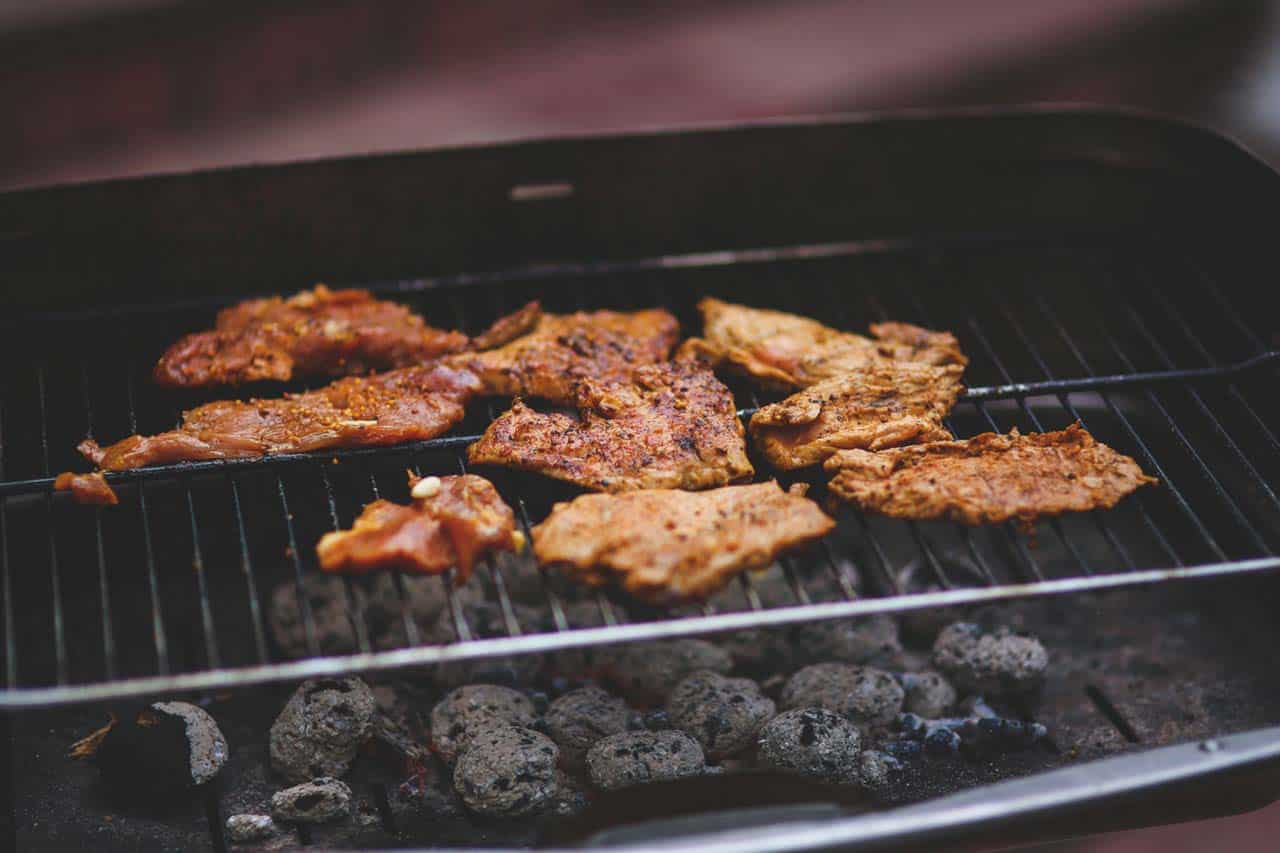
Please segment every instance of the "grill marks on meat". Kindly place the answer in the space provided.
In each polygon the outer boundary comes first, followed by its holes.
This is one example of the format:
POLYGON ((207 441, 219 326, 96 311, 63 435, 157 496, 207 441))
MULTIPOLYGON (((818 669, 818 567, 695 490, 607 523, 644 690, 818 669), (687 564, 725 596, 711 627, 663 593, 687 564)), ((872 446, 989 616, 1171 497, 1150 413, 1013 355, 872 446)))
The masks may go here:
POLYGON ((467 451, 472 464, 495 464, 533 471, 599 491, 666 488, 707 489, 750 478, 754 472, 746 453, 744 434, 730 391, 709 371, 696 365, 663 364, 636 368, 632 382, 601 382, 586 378, 575 386, 576 415, 562 412, 540 413, 518 400, 467 451))
POLYGON ((964 369, 958 365, 937 366, 912 362, 878 361, 852 374, 821 381, 782 401, 760 408, 750 420, 750 433, 758 449, 777 468, 787 470, 818 464, 840 449, 858 448, 873 451, 904 444, 950 440, 951 435, 942 422, 963 389, 959 379, 964 369))
POLYGON ((434 329, 403 305, 375 299, 366 290, 332 290, 322 285, 287 298, 275 297, 246 301, 219 312, 214 329, 188 335, 169 348, 154 369, 155 382, 168 387, 197 387, 291 378, 312 375, 349 375, 414 365, 469 347, 469 338, 460 332, 434 329))
POLYGON ((845 450, 833 455, 824 466, 834 474, 828 488, 835 495, 865 510, 900 518, 917 519, 945 518, 971 525, 990 524, 1017 519, 1025 528, 1041 517, 1114 506, 1123 496, 1158 480, 1144 474, 1134 460, 1097 441, 1078 423, 1062 431, 1023 435, 1015 430, 1006 435, 986 433, 964 441, 946 441, 881 451, 845 450))
POLYGON ((469 475, 420 478, 410 475, 410 487, 415 499, 407 506, 380 499, 367 505, 350 529, 326 533, 317 544, 318 561, 323 571, 361 574, 377 570, 394 569, 425 574, 438 574, 457 566, 459 584, 468 578, 476 561, 495 551, 518 551, 524 540, 515 530, 514 514, 487 479, 469 475))
POLYGON ((893 360, 939 365, 968 363, 955 337, 948 332, 937 332, 903 323, 891 322, 872 324, 869 329, 874 339, 833 329, 807 317, 773 310, 758 309, 707 298, 697 304, 704 318, 704 337, 685 340, 676 358, 701 360, 713 366, 726 365, 757 380, 763 386, 786 389, 808 387, 820 381, 857 372, 878 361, 893 360))
POLYGON ((815 503, 797 493, 788 493, 772 482, 726 487, 700 492, 664 489, 638 491, 612 495, 589 494, 555 506, 545 521, 533 529, 534 551, 540 563, 563 572, 592 587, 614 582, 638 598, 664 605, 707 598, 743 571, 765 567, 782 553, 823 537, 835 524, 815 503))
POLYGON ((474 372, 481 380, 488 395, 537 397, 564 404, 574 401, 574 385, 583 378, 607 382, 626 381, 635 367, 665 361, 678 339, 678 322, 667 310, 654 309, 629 312, 606 311, 582 312, 566 315, 544 314, 529 306, 506 320, 497 322, 486 343, 510 339, 489 351, 449 356, 448 364, 474 372))
POLYGON ((118 497, 102 474, 98 472, 83 474, 64 472, 55 477, 54 488, 58 491, 68 491, 75 502, 84 505, 114 506, 118 504, 118 497))
POLYGON ((88 438, 78 449, 102 470, 124 470, 150 465, 200 460, 231 459, 336 448, 383 446, 436 437, 463 419, 465 403, 481 390, 479 381, 473 375, 438 364, 400 369, 367 377, 347 377, 317 390, 270 399, 213 402, 185 412, 181 428, 152 436, 131 436, 105 448, 88 438))

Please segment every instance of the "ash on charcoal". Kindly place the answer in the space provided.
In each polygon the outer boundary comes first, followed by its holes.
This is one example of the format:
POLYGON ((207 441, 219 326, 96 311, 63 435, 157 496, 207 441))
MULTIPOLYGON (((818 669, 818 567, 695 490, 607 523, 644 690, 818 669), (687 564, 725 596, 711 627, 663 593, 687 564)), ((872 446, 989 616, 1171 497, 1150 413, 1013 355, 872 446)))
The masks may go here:
POLYGON ((902 652, 897 623, 891 616, 878 615, 854 620, 828 620, 799 625, 795 631, 795 643, 807 659, 821 661, 836 661, 855 664, 870 664, 885 667, 896 667, 900 665, 902 652))
POLYGON ((819 707, 838 713, 865 730, 886 725, 894 721, 901 710, 904 699, 903 687, 888 673, 874 668, 838 663, 823 663, 805 667, 793 675, 782 690, 781 703, 783 708, 819 707))
POLYGON ((338 777, 346 773, 359 748, 372 734, 376 708, 374 697, 366 684, 357 677, 306 681, 298 687, 270 729, 270 756, 273 769, 286 779, 297 782, 324 776, 338 777))
MULTIPOLYGON (((438 684, 449 688, 477 682, 510 685, 523 685, 531 683, 538 675, 543 665, 543 658, 538 655, 518 655, 445 663, 432 668, 433 676, 438 684)), ((474 636, 480 638, 506 637, 508 633, 502 610, 496 603, 482 602, 467 602, 462 608, 467 625, 474 636)), ((430 633, 432 643, 447 644, 457 641, 457 632, 451 609, 445 608, 439 615, 430 633)), ((543 617, 539 612, 521 604, 512 604, 516 620, 523 630, 538 630, 543 617)))
POLYGON ((726 675, 732 669, 732 660, 728 652, 713 643, 697 639, 677 639, 668 641, 631 644, 600 649, 597 654, 597 664, 608 679, 626 696, 634 701, 644 703, 660 703, 665 699, 675 685, 694 671, 706 670, 726 675))
MULTIPOLYGON (((304 576, 302 588, 314 622, 316 638, 320 654, 335 654, 355 651, 357 645, 349 611, 346 585, 342 578, 317 574, 304 576)), ((286 582, 276 587, 272 595, 269 622, 272 635, 281 651, 288 657, 304 657, 310 654, 306 639, 305 623, 299 603, 297 585, 293 582, 286 582)), ((363 609, 365 597, 358 587, 353 587, 355 606, 363 609)))
POLYGON ((624 701, 597 687, 584 687, 564 694, 550 704, 544 716, 547 732, 560 748, 562 761, 571 769, 583 768, 587 751, 601 738, 635 728, 637 714, 630 709, 624 701))
POLYGON ((758 758, 764 766, 809 776, 836 783, 853 783, 859 781, 861 740, 857 727, 838 714, 819 708, 804 708, 784 712, 765 725, 759 736, 758 758))
POLYGON ((227 840, 233 843, 245 843, 267 839, 282 832, 282 828, 276 823, 270 815, 258 814, 236 814, 226 819, 225 826, 227 840))
POLYGON ((859 783, 865 788, 873 792, 882 791, 890 786, 894 778, 902 769, 902 764, 897 758, 877 750, 864 750, 859 757, 857 774, 859 783))
POLYGON ((353 796, 351 788, 340 780, 330 777, 321 777, 280 791, 273 795, 271 801, 272 815, 276 821, 291 823, 323 823, 346 817, 350 814, 353 796))
POLYGON ((698 742, 683 732, 676 730, 654 732, 643 731, 620 733, 600 740, 588 751, 586 762, 590 779, 595 786, 604 790, 614 790, 644 783, 700 775, 705 772, 705 757, 698 742))
POLYGON ((537 716, 534 706, 527 696, 511 688, 490 684, 475 684, 453 689, 431 711, 431 737, 433 749, 446 761, 452 763, 464 750, 473 736, 499 725, 531 727, 537 724, 537 716))
POLYGON ((184 702, 159 702, 151 705, 134 716, 120 721, 104 732, 92 756, 106 784, 115 795, 162 799, 180 795, 213 779, 226 763, 229 752, 227 741, 213 718, 202 709, 184 702))
POLYGON ((557 792, 556 767, 560 751, 549 738, 531 729, 508 726, 499 726, 472 736, 454 769, 453 778, 455 789, 469 809, 478 814, 493 817, 517 817, 541 811, 553 801, 557 792))
POLYGON ((957 692, 948 680, 938 672, 926 671, 902 674, 901 681, 905 693, 903 706, 906 711, 930 718, 941 717, 957 703, 957 692))
POLYGON ((1042 685, 1048 662, 1047 652, 1039 640, 1030 635, 1015 633, 1004 626, 988 632, 975 623, 959 622, 942 629, 934 643, 933 664, 945 674, 963 691, 989 695, 1033 693, 1042 685))
POLYGON ((666 704, 666 712, 672 725, 693 737, 699 742, 706 757, 720 759, 737 754, 753 744, 760 729, 776 712, 775 702, 763 695, 755 681, 744 678, 729 678, 714 672, 704 670, 693 673, 679 683, 671 693, 666 704))

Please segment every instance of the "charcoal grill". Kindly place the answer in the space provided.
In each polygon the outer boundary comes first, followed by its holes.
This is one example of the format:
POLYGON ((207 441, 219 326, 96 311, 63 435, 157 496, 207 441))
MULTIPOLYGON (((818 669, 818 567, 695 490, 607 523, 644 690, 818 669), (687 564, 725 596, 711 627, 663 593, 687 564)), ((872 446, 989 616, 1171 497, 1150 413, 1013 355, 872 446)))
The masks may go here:
MULTIPOLYGON (((751 839, 769 850, 935 838, 1048 816, 1191 779, 1237 793, 1209 814, 1273 799, 1279 788, 1253 785, 1247 802, 1224 776, 1273 767, 1280 745, 1280 693, 1266 678, 1273 569, 1280 568, 1280 452, 1274 398, 1280 341, 1263 292, 1280 178, 1236 147, 1205 131, 1156 119, 1081 110, 811 121, 543 142, 143 179, 0 195, 0 265, 7 287, 0 423, 0 581, 7 745, 19 782, 11 797, 20 839, 39 837, 26 823, 63 824, 63 840, 96 838, 92 808, 50 810, 50 796, 76 797, 76 775, 47 757, 102 704, 172 693, 202 696, 324 675, 424 667, 466 660, 930 608, 1012 602, 1049 620, 1040 629, 1074 674, 1045 701, 1063 740, 1091 713, 1119 731, 1110 763, 1076 765, 989 788, 991 782, 1072 763, 1063 751, 962 772, 903 798, 923 803, 873 816, 811 815, 751 839), (379 649, 354 585, 348 587, 355 651, 322 656, 302 579, 316 570, 312 544, 374 497, 407 498, 403 474, 465 471, 465 447, 503 405, 482 406, 448 436, 401 447, 147 468, 111 476, 122 505, 104 510, 77 507, 51 489, 57 471, 84 468, 73 448, 87 434, 103 440, 166 429, 203 395, 159 391, 147 379, 157 353, 179 333, 208 325, 213 309, 248 294, 297 290, 319 280, 363 285, 410 305, 438 324, 473 331, 532 297, 551 309, 668 307, 696 330, 695 300, 705 294, 803 313, 849 329, 889 317, 955 331, 969 356, 968 391, 948 423, 954 433, 1062 428, 1076 419, 1162 480, 1112 511, 1043 522, 1030 538, 1007 526, 972 530, 944 523, 904 523, 843 512, 838 530, 813 553, 779 563, 792 600, 765 603, 744 577, 738 607, 655 613, 598 594, 602 627, 575 627, 565 617, 569 589, 520 559, 486 564, 475 581, 500 605, 504 632, 482 637, 449 591, 457 643, 431 645, 401 607, 405 645, 379 649), (1165 685, 1188 679, 1227 685, 1196 724, 1159 728, 1156 710, 1129 706, 1084 672, 1098 636, 1138 649, 1167 631, 1196 639, 1157 651, 1165 685), (286 661, 267 630, 268 596, 280 583, 295 584, 310 656, 286 661), (540 578, 540 623, 520 623, 512 585, 540 578), (906 566, 929 588, 902 588, 906 566)), ((489 471, 528 531, 566 491, 524 475, 489 471)), ((221 845, 198 813, 142 825, 172 841, 221 845)), ((339 840, 368 847, 414 842, 402 833, 339 840)), ((738 387, 744 417, 763 401, 738 387)), ((708 846, 733 843, 732 832, 702 836, 708 846)))

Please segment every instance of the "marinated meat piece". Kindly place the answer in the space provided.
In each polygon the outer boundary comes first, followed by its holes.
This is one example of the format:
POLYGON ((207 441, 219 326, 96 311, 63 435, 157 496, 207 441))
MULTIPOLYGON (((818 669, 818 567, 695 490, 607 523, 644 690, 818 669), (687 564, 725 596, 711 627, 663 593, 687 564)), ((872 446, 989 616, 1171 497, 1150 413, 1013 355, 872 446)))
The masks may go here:
POLYGON ((469 370, 480 377, 489 395, 540 397, 560 404, 573 402, 575 382, 588 377, 603 382, 626 381, 637 366, 665 361, 678 338, 678 322, 666 310, 652 309, 626 313, 610 311, 580 312, 568 315, 538 314, 528 308, 495 325, 496 331, 487 338, 491 342, 529 327, 528 332, 493 350, 451 356, 447 363, 469 370))
POLYGON ((118 497, 101 473, 78 474, 73 472, 63 472, 55 478, 54 489, 60 491, 69 491, 73 500, 78 504, 91 505, 118 505, 118 497))
POLYGON ((320 567, 327 572, 364 573, 381 569, 395 569, 433 575, 457 566, 459 582, 467 580, 476 560, 493 551, 516 551, 523 543, 523 535, 516 533, 514 514, 487 479, 470 474, 440 477, 409 477, 413 503, 407 506, 380 499, 367 505, 351 529, 326 533, 316 544, 320 567))
POLYGON ((737 416, 731 393, 711 372, 698 366, 666 364, 636 368, 633 382, 607 383, 584 378, 576 387, 577 414, 537 412, 519 401, 491 424, 482 437, 467 450, 473 464, 494 464, 534 471, 602 492, 650 488, 706 489, 749 478, 754 472, 746 453, 743 427, 737 416))
POLYGON ((705 599, 743 571, 765 567, 782 553, 824 536, 835 524, 815 503, 799 494, 784 492, 775 481, 696 492, 669 489, 636 491, 613 495, 588 494, 555 506, 547 519, 533 530, 534 552, 541 564, 560 570, 591 587, 613 581, 638 598, 663 604, 705 599))
POLYGON ((809 318, 774 310, 756 309, 706 297, 698 305, 704 319, 704 338, 689 338, 681 347, 677 359, 698 359, 716 366, 727 363, 731 368, 759 380, 762 385, 785 389, 810 386, 820 381, 857 371, 876 361, 888 359, 939 365, 968 363, 955 337, 948 332, 937 332, 898 322, 875 323, 869 327, 874 340, 857 334, 835 330, 809 318))
POLYGON ((432 328, 402 304, 375 299, 365 290, 331 290, 321 285, 288 298, 275 297, 246 301, 219 312, 214 329, 185 336, 166 351, 154 370, 154 381, 169 387, 197 387, 267 380, 284 380, 309 375, 349 375, 421 364, 442 355, 467 349, 469 342, 466 334, 432 328))
POLYGON ((832 493, 866 510, 901 518, 920 519, 946 518, 972 525, 999 523, 1015 518, 1027 527, 1040 517, 1113 506, 1125 495, 1157 480, 1144 474, 1134 460, 1097 441, 1077 423, 1062 431, 1024 435, 1015 430, 1006 435, 986 433, 964 441, 947 441, 880 451, 844 450, 828 459, 824 467, 835 474, 829 486, 832 493))
POLYGON ((964 368, 958 365, 937 366, 912 362, 876 361, 853 373, 819 382, 778 403, 761 407, 750 420, 750 432, 756 446, 774 466, 786 470, 818 464, 840 449, 878 450, 904 444, 948 440, 953 436, 941 424, 962 390, 960 378, 964 368))
POLYGON ((366 377, 347 377, 318 390, 270 399, 213 402, 185 412, 181 428, 153 436, 131 436, 103 449, 90 438, 80 444, 79 451, 102 470, 122 470, 157 464, 202 460, 239 458, 336 448, 383 446, 439 436, 463 418, 465 403, 480 390, 479 382, 472 374, 439 365, 412 367, 366 377))

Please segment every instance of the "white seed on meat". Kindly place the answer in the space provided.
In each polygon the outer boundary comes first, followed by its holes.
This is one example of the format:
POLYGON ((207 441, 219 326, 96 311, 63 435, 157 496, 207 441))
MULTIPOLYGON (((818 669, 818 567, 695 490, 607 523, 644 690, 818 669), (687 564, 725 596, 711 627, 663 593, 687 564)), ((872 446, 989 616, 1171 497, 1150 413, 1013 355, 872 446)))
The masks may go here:
POLYGON ((412 487, 411 494, 414 499, 424 499, 436 496, 441 491, 442 485, 441 479, 437 476, 429 476, 421 479, 412 487))

